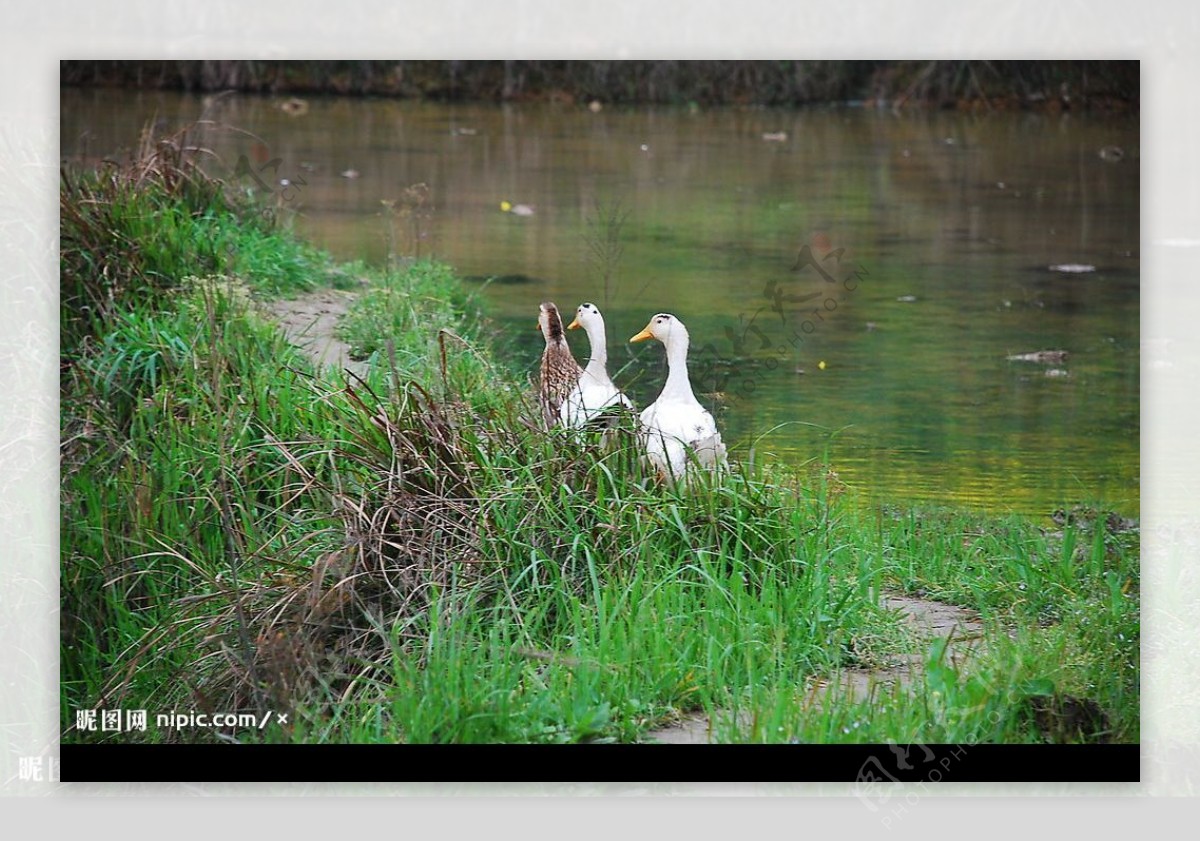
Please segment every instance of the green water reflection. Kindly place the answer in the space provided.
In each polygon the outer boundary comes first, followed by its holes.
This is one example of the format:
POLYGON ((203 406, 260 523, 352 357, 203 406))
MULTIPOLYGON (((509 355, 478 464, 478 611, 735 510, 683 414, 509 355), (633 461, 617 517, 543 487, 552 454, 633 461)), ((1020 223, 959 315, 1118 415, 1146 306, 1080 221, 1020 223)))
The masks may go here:
MULTIPOLYGON (((1043 514, 1069 502, 1099 500, 1130 515, 1139 508, 1139 132, 1136 118, 815 110, 586 109, 577 107, 441 105, 362 99, 313 99, 303 117, 290 117, 270 98, 228 97, 210 101, 205 116, 256 137, 213 127, 204 140, 217 156, 212 166, 230 176, 241 153, 257 164, 280 159, 272 175, 293 182, 281 209, 302 234, 344 257, 383 262, 392 253, 437 256, 474 279, 515 355, 535 369, 541 340, 529 327, 543 298, 569 311, 586 299, 601 305, 609 326, 610 369, 641 406, 655 397, 664 377, 662 348, 625 343, 657 311, 671 311, 688 324, 696 346, 708 346, 693 372, 698 393, 705 392, 737 457, 798 462, 827 458, 844 482, 875 500, 938 500, 993 510, 1043 514), (606 216, 623 218, 615 259, 598 260, 606 216), (1007 355, 1061 348, 1071 353, 1061 365, 1011 362, 1007 355), (792 268, 805 245, 822 261, 834 285, 810 267, 792 268), (429 186, 427 203, 409 214, 404 191, 418 182, 429 186), (500 212, 501 200, 533 206, 531 217, 500 212), (1051 272, 1060 264, 1091 264, 1090 273, 1051 272), (1121 147, 1123 160, 1104 160, 1100 148, 1121 147), (858 271, 852 290, 840 282, 858 271)), ((145 120, 193 118, 206 109, 199 96, 63 91, 63 155, 97 158, 131 145, 145 120)), ((572 334, 578 357, 587 345, 572 334)))

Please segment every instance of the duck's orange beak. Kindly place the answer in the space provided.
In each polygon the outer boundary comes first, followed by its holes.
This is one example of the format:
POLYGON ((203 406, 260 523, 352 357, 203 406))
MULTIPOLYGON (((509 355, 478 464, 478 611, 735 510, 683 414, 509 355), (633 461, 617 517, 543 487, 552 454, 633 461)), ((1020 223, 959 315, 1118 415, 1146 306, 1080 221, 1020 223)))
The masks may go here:
POLYGON ((654 338, 650 331, 650 325, 647 325, 642 331, 631 338, 628 342, 635 343, 654 338))
POLYGON ((541 331, 541 326, 540 322, 536 323, 535 324, 535 330, 541 331))
POLYGON ((582 327, 577 317, 569 324, 567 329, 570 330, 578 329, 582 327))

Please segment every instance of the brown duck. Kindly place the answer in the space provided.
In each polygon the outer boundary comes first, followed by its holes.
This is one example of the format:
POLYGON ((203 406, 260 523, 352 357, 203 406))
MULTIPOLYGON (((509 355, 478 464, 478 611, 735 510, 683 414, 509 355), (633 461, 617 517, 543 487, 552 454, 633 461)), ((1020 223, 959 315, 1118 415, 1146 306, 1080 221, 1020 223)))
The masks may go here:
POLYGON ((548 427, 561 423, 566 424, 577 412, 581 402, 579 381, 583 371, 571 353, 566 339, 562 320, 556 305, 549 301, 540 303, 538 325, 546 341, 541 363, 539 397, 544 419, 548 427))

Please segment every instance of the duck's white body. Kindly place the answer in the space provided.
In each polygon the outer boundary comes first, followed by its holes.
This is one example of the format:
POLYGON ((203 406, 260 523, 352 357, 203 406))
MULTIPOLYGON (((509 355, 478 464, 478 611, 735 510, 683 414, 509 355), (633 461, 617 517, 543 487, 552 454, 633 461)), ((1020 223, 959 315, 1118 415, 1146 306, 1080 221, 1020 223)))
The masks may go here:
POLYGON ((583 328, 588 336, 590 347, 590 359, 578 378, 578 388, 562 406, 562 422, 568 426, 581 426, 611 407, 624 406, 633 411, 634 406, 631 400, 615 386, 607 372, 606 328, 600 310, 590 303, 585 303, 578 308, 575 320, 569 325, 567 329, 583 328))
POLYGON ((692 390, 687 369, 687 356, 689 337, 686 327, 675 316, 660 313, 653 317, 647 327, 630 341, 641 341, 648 338, 659 339, 666 348, 668 367, 667 380, 657 400, 645 408, 641 414, 643 443, 650 463, 661 473, 676 478, 684 476, 691 460, 704 467, 713 468, 726 464, 726 451, 712 414, 697 401, 692 390))

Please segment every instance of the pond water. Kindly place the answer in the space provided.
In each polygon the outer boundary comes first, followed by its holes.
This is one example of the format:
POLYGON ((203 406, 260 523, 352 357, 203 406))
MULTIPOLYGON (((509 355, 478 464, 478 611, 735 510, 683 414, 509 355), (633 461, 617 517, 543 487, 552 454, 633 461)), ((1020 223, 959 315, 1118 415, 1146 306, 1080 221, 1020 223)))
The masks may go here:
MULTIPOLYGON (((637 108, 591 110, 580 105, 438 105, 379 99, 309 98, 291 115, 278 98, 66 90, 62 91, 62 156, 92 160, 129 148, 149 119, 170 127, 202 115, 217 124, 205 137, 217 171, 250 187, 252 174, 234 175, 240 155, 275 193, 280 212, 302 235, 340 256, 378 262, 415 255, 448 261, 477 288, 515 356, 535 372, 543 342, 533 329, 540 300, 551 299, 568 313, 585 300, 600 305, 609 327, 609 371, 641 407, 655 398, 666 373, 661 345, 626 343, 658 311, 674 312, 690 328, 695 391, 714 411, 735 458, 827 463, 848 486, 877 501, 936 501, 992 511, 1042 515, 1075 502, 1098 502, 1134 516, 1139 508, 1140 135, 1137 118, 1011 113, 893 112, 847 108, 813 110, 637 108), (1062 361, 1028 362, 1008 358, 1045 349, 1070 352, 1062 361), (500 202, 529 206, 532 214, 503 213, 500 202)), ((575 356, 586 359, 586 336, 570 333, 575 356)))

